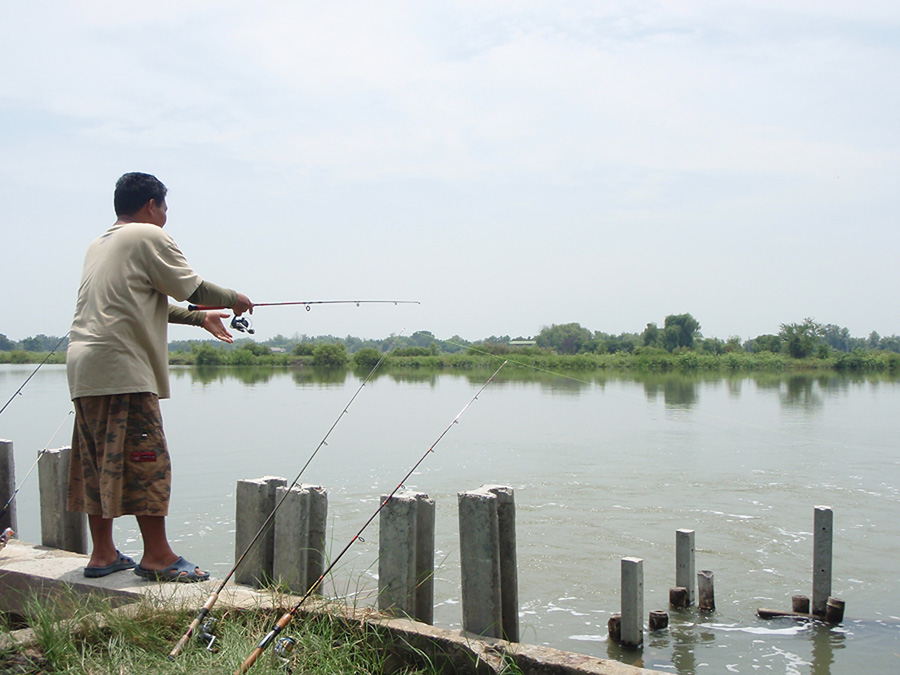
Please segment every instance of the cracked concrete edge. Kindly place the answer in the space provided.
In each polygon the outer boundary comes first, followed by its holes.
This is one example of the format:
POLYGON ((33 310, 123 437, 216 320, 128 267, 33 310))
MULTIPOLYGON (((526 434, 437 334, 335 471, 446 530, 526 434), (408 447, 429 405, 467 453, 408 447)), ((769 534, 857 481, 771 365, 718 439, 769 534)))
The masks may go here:
MULTIPOLYGON (((511 661, 526 675, 658 675, 662 672, 627 665, 613 661, 541 646, 509 642, 436 627, 404 618, 391 617, 374 609, 350 607, 339 602, 313 596, 297 613, 312 615, 326 613, 348 622, 366 626, 389 636, 392 647, 400 651, 421 651, 433 657, 450 660, 457 672, 490 675, 498 673, 511 661)), ((0 610, 17 612, 16 598, 23 598, 36 589, 42 592, 52 592, 67 588, 80 593, 101 594, 115 599, 119 611, 128 611, 129 605, 143 597, 182 609, 197 610, 222 582, 217 580, 188 584, 151 582, 125 571, 97 579, 84 578, 82 571, 88 556, 12 540, 0 554, 0 610)), ((273 611, 273 615, 295 605, 299 597, 274 590, 259 590, 230 583, 220 593, 217 606, 254 611, 273 611)), ((29 628, 0 635, 0 647, 33 643, 35 636, 29 628)))

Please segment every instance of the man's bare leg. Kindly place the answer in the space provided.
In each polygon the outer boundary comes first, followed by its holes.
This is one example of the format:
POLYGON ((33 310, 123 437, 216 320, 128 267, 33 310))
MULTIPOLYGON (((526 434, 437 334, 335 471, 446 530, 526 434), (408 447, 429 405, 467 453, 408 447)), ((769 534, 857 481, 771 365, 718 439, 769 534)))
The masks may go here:
MULTIPOLYGON (((144 544, 144 552, 140 563, 140 567, 147 570, 165 570, 176 562, 179 557, 171 547, 167 539, 164 516, 136 516, 144 544)), ((204 573, 199 567, 194 569, 197 574, 204 573)))
POLYGON ((92 567, 105 567, 117 561, 118 553, 113 540, 113 519, 88 514, 88 523, 92 541, 92 550, 90 559, 87 566, 92 567))

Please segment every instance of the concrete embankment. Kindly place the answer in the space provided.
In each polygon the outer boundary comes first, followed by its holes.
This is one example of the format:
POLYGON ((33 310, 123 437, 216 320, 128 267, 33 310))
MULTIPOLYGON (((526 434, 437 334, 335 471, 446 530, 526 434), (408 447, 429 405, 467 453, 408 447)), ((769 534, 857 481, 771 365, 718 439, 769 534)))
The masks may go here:
MULTIPOLYGON (((320 599, 305 607, 304 612, 327 612, 355 623, 363 622, 395 638, 396 645, 410 645, 449 667, 446 672, 481 674, 501 673, 505 662, 513 661, 525 675, 649 675, 660 672, 630 666, 611 661, 553 649, 472 635, 434 627, 424 623, 389 617, 369 609, 350 608, 320 599)), ((128 572, 117 573, 100 579, 86 579, 82 572, 87 556, 12 540, 0 553, 0 612, 21 614, 28 599, 36 595, 50 598, 63 591, 98 595, 111 598, 113 604, 124 607, 145 597, 190 610, 198 609, 220 582, 215 580, 194 584, 180 584, 147 582, 128 572)), ((229 583, 220 595, 217 608, 234 608, 265 611, 292 606, 298 598, 229 583)), ((32 631, 26 628, 0 637, 0 649, 7 642, 27 643, 33 639, 32 631)), ((248 644, 255 641, 261 636, 248 636, 248 644)))

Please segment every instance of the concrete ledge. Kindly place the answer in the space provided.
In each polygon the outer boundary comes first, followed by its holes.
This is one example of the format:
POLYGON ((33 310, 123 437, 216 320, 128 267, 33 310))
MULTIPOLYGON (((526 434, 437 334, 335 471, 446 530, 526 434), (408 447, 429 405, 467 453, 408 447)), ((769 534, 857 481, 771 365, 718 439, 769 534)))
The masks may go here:
MULTIPOLYGON (((363 624, 387 637, 392 649, 399 653, 411 653, 419 649, 436 662, 446 663, 448 672, 476 675, 492 675, 502 672, 505 663, 512 661, 527 675, 661 675, 661 671, 653 671, 593 657, 549 648, 466 634, 460 631, 450 631, 407 619, 389 617, 372 609, 351 608, 322 598, 310 598, 298 613, 312 615, 326 613, 357 625, 363 624)), ((216 580, 192 584, 162 583, 144 580, 129 572, 117 573, 98 579, 84 578, 82 571, 88 556, 12 540, 0 553, 0 611, 21 613, 25 601, 36 594, 51 596, 64 590, 109 596, 126 612, 129 605, 144 596, 193 611, 198 610, 221 582, 216 580)), ((292 607, 300 598, 267 590, 258 590, 229 583, 223 590, 215 607, 273 611, 273 623, 278 617, 274 611, 292 607)), ((27 629, 12 632, 10 638, 19 645, 33 640, 33 633, 27 629)), ((249 643, 262 636, 249 636, 249 643)))

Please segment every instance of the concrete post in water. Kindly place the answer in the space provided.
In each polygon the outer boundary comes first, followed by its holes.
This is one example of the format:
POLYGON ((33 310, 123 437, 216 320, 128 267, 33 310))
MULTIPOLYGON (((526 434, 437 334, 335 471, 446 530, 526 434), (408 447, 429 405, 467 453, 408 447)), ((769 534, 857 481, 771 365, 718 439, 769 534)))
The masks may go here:
POLYGON ((0 440, 0 533, 8 527, 18 532, 15 500, 10 503, 8 508, 3 509, 15 492, 16 484, 13 446, 13 442, 8 440, 0 440))
POLYGON ((621 643, 625 646, 636 648, 641 647, 643 642, 643 560, 639 558, 628 557, 621 559, 621 643))
POLYGON ((284 500, 274 519, 273 576, 278 583, 283 584, 296 593, 305 593, 321 574, 320 561, 324 559, 324 539, 317 534, 324 529, 324 522, 313 522, 320 519, 324 521, 325 511, 319 508, 313 514, 312 503, 315 498, 322 497, 327 501, 327 494, 320 486, 295 486, 289 490, 285 487, 275 487, 275 505, 284 500))
POLYGON ((833 513, 831 507, 825 506, 815 506, 814 518, 813 565, 813 581, 812 614, 819 616, 825 616, 828 598, 831 594, 832 578, 833 513))
POLYGON ((519 613, 516 540, 514 490, 509 486, 485 486, 487 490, 496 496, 498 500, 497 506, 500 562, 501 596, 501 606, 503 636, 507 641, 519 642, 519 613))
POLYGON ((461 559, 463 629, 468 632, 515 641, 519 640, 518 613, 517 564, 516 559, 514 494, 512 488, 501 486, 484 486, 480 489, 458 494, 461 559))
MULTIPOLYGON (((319 486, 304 486, 309 496, 309 525, 307 563, 307 589, 317 582, 324 572, 326 565, 326 540, 328 491, 319 486)), ((316 589, 316 594, 322 594, 323 590, 320 584, 316 589)))
POLYGON ((706 611, 715 611, 714 581, 714 575, 712 571, 706 570, 702 570, 697 574, 698 582, 698 609, 706 611))
MULTIPOLYGON (((235 558, 236 562, 246 550, 257 533, 271 514, 276 503, 276 488, 286 486, 287 482, 284 478, 267 476, 257 479, 246 479, 238 481, 236 491, 235 558)), ((273 579, 274 539, 274 527, 270 526, 253 546, 242 563, 238 567, 234 577, 236 582, 259 587, 266 585, 273 579)))
POLYGON ((676 587, 684 587, 687 591, 687 606, 693 605, 695 598, 695 530, 679 529, 676 533, 676 587))
POLYGON ((417 513, 416 517, 417 533, 416 558, 417 582, 416 594, 415 617, 418 621, 429 624, 433 624, 434 616, 434 569, 435 543, 435 523, 436 515, 435 502, 423 494, 417 501, 417 513))
POLYGON ((379 558, 379 585, 378 606, 380 610, 404 615, 425 623, 433 623, 434 503, 426 494, 408 491, 400 491, 390 499, 382 495, 382 501, 388 500, 380 513, 379 558))
POLYGON ((71 458, 71 447, 43 451, 43 456, 38 464, 41 520, 41 542, 45 546, 80 553, 88 553, 88 546, 87 516, 83 513, 71 512, 66 511, 69 466, 71 458))

